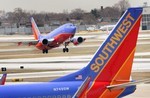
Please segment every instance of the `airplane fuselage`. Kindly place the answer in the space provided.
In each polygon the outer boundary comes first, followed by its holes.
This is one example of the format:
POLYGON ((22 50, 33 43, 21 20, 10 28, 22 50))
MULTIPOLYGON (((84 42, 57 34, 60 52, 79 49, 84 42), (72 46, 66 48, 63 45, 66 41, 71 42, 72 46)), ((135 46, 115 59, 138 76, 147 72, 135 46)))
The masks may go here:
MULTIPOLYGON (((75 93, 83 82, 84 81, 71 81, 69 82, 51 82, 43 83, 29 84, 19 85, 21 84, 14 85, 10 85, 0 86, 0 98, 71 98, 73 97, 75 93)), ((95 90, 93 89, 92 93, 87 93, 86 98, 92 98, 92 96, 96 96, 94 95, 102 92, 100 91, 106 89, 106 85, 110 84, 108 83, 110 82, 96 82, 97 88, 96 86, 95 90)), ((125 89, 121 89, 122 93, 119 94, 121 95, 117 95, 122 97, 124 96, 134 92, 136 87, 137 86, 132 86, 125 89)), ((110 91, 110 93, 106 96, 109 98, 114 94, 117 92, 115 91, 110 91)), ((90 86, 92 83, 91 81, 90 86)))
POLYGON ((10 85, 0 86, 0 98, 72 98, 72 97, 77 90, 79 86, 80 86, 82 82, 77 82, 73 81, 71 82, 50 82, 44 83, 30 84, 18 85, 20 84, 15 85, 11 85, 10 87, 10 85))

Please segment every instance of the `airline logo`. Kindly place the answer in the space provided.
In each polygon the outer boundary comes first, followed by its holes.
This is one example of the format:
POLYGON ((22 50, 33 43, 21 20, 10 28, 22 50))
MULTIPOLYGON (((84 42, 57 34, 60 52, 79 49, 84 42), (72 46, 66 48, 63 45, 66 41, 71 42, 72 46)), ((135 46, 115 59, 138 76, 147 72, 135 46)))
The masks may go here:
POLYGON ((132 13, 128 13, 121 23, 117 28, 115 31, 115 32, 107 42, 103 48, 102 51, 95 60, 93 64, 91 64, 90 68, 92 68, 90 69, 96 73, 99 72, 102 66, 104 66, 107 61, 111 56, 111 55, 116 49, 120 44, 125 36, 126 36, 131 27, 134 23, 136 20, 131 14, 132 13))

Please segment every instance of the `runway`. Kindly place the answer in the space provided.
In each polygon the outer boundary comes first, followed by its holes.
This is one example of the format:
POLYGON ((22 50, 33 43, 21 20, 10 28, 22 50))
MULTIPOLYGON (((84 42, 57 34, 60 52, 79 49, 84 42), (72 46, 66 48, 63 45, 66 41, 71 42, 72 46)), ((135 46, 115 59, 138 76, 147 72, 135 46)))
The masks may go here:
MULTIPOLYGON (((39 69, 43 70, 46 69, 53 70, 51 69, 56 70, 61 70, 59 69, 66 70, 77 70, 82 68, 85 67, 93 56, 94 55, 85 55, 83 56, 77 56, 55 57, 49 57, 33 58, 16 59, 11 59, 7 60, 9 59, 0 60, 0 66, 2 67, 6 67, 8 69, 18 69, 21 67, 19 66, 24 66, 25 69, 39 69)), ((133 67, 133 71, 150 71, 150 59, 148 58, 135 58, 134 60, 133 67)), ((145 53, 138 53, 140 54, 136 54, 138 55, 142 55, 145 53)), ((149 54, 148 52, 146 55, 149 54)))

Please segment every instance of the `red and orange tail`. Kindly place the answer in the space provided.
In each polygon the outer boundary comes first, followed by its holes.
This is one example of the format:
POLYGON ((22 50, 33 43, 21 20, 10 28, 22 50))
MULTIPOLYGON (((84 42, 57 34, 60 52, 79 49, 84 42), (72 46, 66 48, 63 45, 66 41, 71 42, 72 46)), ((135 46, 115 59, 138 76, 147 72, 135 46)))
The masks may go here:
POLYGON ((6 81, 7 74, 3 74, 3 75, 0 81, 0 85, 4 85, 6 81))
MULTIPOLYGON (((88 92, 92 91, 97 88, 98 90, 97 82, 105 82, 109 83, 106 85, 109 85, 121 83, 128 82, 130 78, 132 66, 134 55, 136 48, 137 39, 142 15, 142 8, 138 7, 139 8, 129 8, 124 14, 117 24, 108 37, 97 51, 94 56, 92 60, 89 63, 87 67, 87 69, 90 73, 90 75, 92 78, 93 83, 89 89, 88 88, 88 92)), ((103 92, 103 90, 102 90, 94 97, 96 98, 100 96, 103 92)))
POLYGON ((122 17, 119 21, 116 26, 112 31, 108 37, 102 45, 98 50, 89 64, 91 70, 92 76, 94 80, 92 81, 105 81, 110 82, 114 80, 119 81, 125 80, 129 80, 132 66, 134 55, 134 51, 135 53, 137 39, 142 15, 142 8, 129 8, 122 17))
POLYGON ((32 29, 35 40, 38 40, 39 39, 41 35, 39 30, 37 26, 33 17, 31 17, 31 21, 32 29))

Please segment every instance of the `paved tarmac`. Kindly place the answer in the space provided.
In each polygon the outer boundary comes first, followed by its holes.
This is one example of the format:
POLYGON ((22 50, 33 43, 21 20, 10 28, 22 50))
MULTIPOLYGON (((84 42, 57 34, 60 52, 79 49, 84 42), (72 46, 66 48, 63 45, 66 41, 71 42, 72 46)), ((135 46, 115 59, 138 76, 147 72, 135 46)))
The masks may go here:
MULTIPOLYGON (((6 67, 8 69, 18 69, 21 67, 19 66, 24 66, 25 69, 41 69, 45 70, 43 69, 57 70, 61 69, 66 70, 70 69, 75 70, 80 69, 86 66, 90 60, 93 56, 94 55, 85 55, 83 56, 77 56, 55 57, 47 57, 35 58, 31 58, 15 59, 8 59, 10 60, 6 59, 0 60, 0 66, 2 67, 6 67)), ((150 59, 148 58, 135 58, 134 61, 133 65, 133 69, 132 70, 137 72, 140 71, 150 71, 150 59)), ((141 53, 142 56, 143 54, 144 56, 144 53, 141 53)), ((140 55, 140 52, 139 54, 136 55, 140 55)), ((145 53, 148 54, 150 53, 145 53)))
POLYGON ((150 84, 139 84, 141 85, 137 85, 137 87, 136 91, 132 94, 128 96, 124 97, 125 98, 150 98, 150 84))

